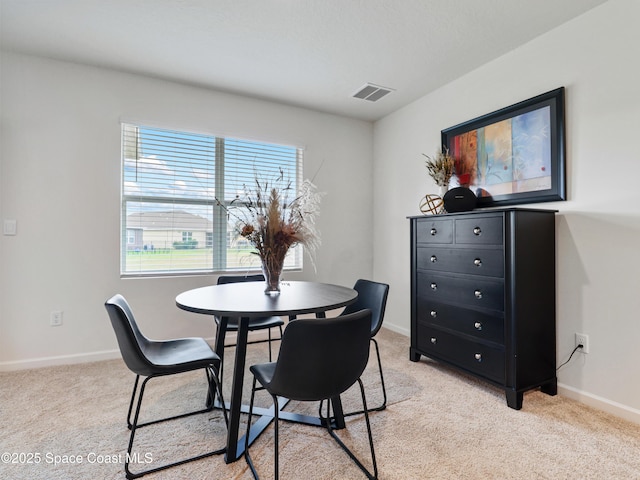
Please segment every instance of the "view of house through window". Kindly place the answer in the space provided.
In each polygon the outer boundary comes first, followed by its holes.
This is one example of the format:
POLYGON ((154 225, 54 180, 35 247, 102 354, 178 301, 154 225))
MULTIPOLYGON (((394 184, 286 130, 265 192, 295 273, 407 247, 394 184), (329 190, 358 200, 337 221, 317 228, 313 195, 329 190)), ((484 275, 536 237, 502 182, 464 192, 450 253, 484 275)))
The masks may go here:
MULTIPOLYGON (((121 272, 125 275, 202 273, 220 271, 243 271, 259 269, 260 263, 251 246, 235 232, 235 218, 228 218, 227 212, 216 203, 216 198, 228 207, 233 199, 242 198, 245 187, 252 188, 256 179, 274 179, 283 173, 291 183, 293 191, 297 191, 302 173, 302 149, 293 147, 123 124, 122 129, 122 195, 121 272)), ((302 267, 302 246, 290 250, 284 268, 297 269, 302 267)))

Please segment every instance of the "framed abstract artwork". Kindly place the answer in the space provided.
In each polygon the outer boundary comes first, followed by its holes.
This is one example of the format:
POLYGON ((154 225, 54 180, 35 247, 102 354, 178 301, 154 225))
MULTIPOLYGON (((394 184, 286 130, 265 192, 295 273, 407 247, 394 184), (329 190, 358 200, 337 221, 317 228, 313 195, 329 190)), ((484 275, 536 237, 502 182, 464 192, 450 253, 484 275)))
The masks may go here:
POLYGON ((460 185, 469 187, 477 196, 477 207, 505 206, 516 204, 566 200, 565 186, 564 87, 557 89, 441 131, 442 145, 455 160, 456 174, 460 185))

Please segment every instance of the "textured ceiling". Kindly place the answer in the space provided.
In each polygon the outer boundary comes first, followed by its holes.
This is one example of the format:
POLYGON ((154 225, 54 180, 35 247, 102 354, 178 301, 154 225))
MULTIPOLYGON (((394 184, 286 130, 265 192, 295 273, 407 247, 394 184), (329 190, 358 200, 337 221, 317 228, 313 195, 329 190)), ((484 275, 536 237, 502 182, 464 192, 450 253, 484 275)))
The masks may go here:
POLYGON ((0 0, 0 40, 2 49, 122 70, 368 120, 376 120, 462 75, 600 4, 606 0, 211 0, 0 0), (350 97, 367 81, 396 90, 375 103, 350 97))

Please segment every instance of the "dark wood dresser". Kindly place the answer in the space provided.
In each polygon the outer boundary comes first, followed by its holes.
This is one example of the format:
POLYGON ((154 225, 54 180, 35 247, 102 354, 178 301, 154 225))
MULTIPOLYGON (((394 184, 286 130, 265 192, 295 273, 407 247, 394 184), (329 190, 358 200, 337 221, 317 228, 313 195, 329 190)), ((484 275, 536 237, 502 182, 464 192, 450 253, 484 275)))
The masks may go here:
POLYGON ((411 217, 411 338, 410 359, 416 363, 423 355, 456 367, 505 389, 508 407, 521 409, 524 391, 540 387, 546 394, 555 395, 557 391, 556 366, 555 303, 555 211, 518 208, 502 208, 444 215, 411 217))

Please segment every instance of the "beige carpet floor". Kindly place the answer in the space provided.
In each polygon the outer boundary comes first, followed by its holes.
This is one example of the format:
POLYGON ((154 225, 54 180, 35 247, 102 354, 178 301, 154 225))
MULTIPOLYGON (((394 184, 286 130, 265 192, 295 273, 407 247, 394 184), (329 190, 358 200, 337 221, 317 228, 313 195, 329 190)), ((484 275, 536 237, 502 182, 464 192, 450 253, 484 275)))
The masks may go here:
MULTIPOLYGON (((388 409, 371 415, 380 479, 410 480, 417 479, 640 479, 640 427, 560 396, 551 397, 536 391, 525 394, 523 410, 517 411, 508 408, 502 391, 426 359, 414 364, 408 360, 408 338, 384 329, 378 335, 382 354, 389 400, 388 409)), ((125 476, 122 461, 128 440, 125 418, 134 377, 119 360, 6 373, 0 373, 0 479, 121 479, 125 476)), ((281 430, 281 479, 357 479, 365 477, 321 428, 283 423, 281 430)), ((225 440, 219 411, 140 429, 135 451, 154 465, 221 445, 225 440)), ((143 408, 146 418, 198 407, 205 398, 204 374, 189 374, 150 381, 143 408)), ((144 477, 150 479, 252 479, 244 460, 227 465, 219 455, 144 477)), ((273 478, 273 427, 269 428, 250 449, 262 478, 273 478)), ((346 429, 338 433, 370 466, 363 417, 349 417, 346 429)), ((381 400, 376 366, 372 359, 363 377, 371 405, 381 400)), ((251 345, 248 362, 255 363, 266 360, 266 345, 251 345)), ((354 388, 344 396, 345 409, 356 408, 359 396, 354 388)), ((315 412, 318 406, 291 402, 289 410, 315 412)), ((260 402, 266 406, 270 399, 263 393, 260 402)))

